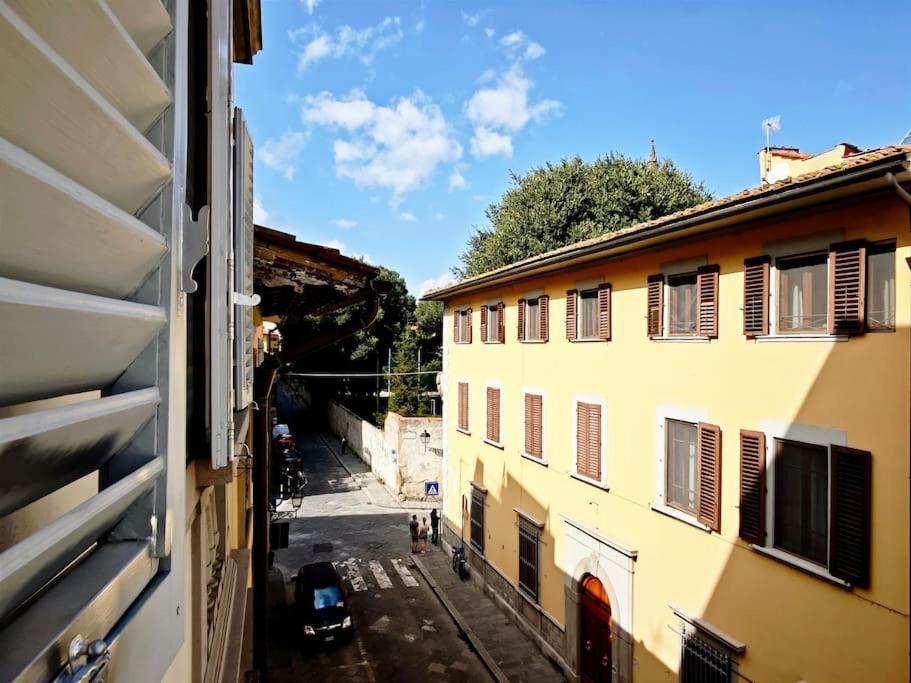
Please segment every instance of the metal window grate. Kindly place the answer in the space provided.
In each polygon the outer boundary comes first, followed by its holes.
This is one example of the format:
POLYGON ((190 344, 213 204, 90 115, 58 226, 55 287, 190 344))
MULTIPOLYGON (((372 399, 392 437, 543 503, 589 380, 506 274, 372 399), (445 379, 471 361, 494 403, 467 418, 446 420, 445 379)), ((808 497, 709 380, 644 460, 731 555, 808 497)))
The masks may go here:
POLYGON ((482 554, 484 553, 485 501, 485 494, 477 489, 473 489, 471 497, 470 522, 470 544, 482 554))
POLYGON ((731 671, 731 660, 729 655, 714 647, 704 640, 693 634, 686 634, 682 636, 680 679, 681 683, 727 683, 732 680, 731 671))
POLYGON ((519 518, 519 588, 534 599, 538 600, 538 575, 539 541, 540 529, 524 518, 519 518))

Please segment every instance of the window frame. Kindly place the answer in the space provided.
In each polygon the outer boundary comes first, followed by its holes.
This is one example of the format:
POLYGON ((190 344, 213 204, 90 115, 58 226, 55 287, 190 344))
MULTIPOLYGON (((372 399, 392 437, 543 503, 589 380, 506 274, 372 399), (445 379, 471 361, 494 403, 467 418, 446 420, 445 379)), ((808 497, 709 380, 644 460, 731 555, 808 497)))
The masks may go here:
POLYGON ((672 339, 691 338, 705 338, 698 334, 699 301, 698 278, 698 271, 683 272, 665 275, 663 303, 664 332, 663 337, 672 339), (672 304, 675 298, 675 288, 684 284, 692 287, 693 297, 693 332, 671 332, 672 304), (685 283, 674 284, 674 281, 687 280, 685 283))
POLYGON ((470 330, 472 323, 471 306, 464 306, 462 307, 457 307, 455 310, 458 315, 458 341, 453 342, 457 344, 471 344, 471 334, 470 330), (464 324, 463 326, 463 321, 468 321, 464 324))
POLYGON ((456 431, 466 435, 471 435, 471 423, 470 412, 471 408, 470 391, 470 382, 466 379, 457 379, 457 388, 456 431), (460 422, 460 408, 461 410, 459 393, 461 390, 461 385, 465 385, 466 401, 466 424, 463 428, 460 422))
POLYGON ((608 452, 607 439, 607 401, 605 397, 600 395, 589 395, 582 394, 574 396, 571 404, 572 438, 570 452, 573 456, 570 471, 570 477, 605 490, 609 490, 607 470, 607 456, 608 452), (577 467, 578 463, 578 433, 577 412, 579 403, 599 405, 601 409, 600 432, 601 451, 600 456, 600 480, 594 479, 578 471, 577 467))
POLYGON ((524 323, 524 342, 543 342, 545 338, 541 335, 540 312, 540 299, 537 295, 533 297, 526 297, 524 303, 525 307, 523 325, 524 323), (530 323, 531 319, 529 312, 533 306, 536 312, 536 323, 533 327, 530 323))
POLYGON ((865 290, 866 304, 864 326, 865 333, 895 333, 897 328, 895 319, 897 312, 896 307, 897 271, 895 259, 897 246, 895 238, 876 242, 868 243, 866 249, 866 277, 865 290), (871 303, 872 299, 870 295, 872 282, 870 264, 871 257, 892 253, 892 278, 893 282, 891 296, 891 303, 893 318, 891 326, 870 326, 871 303))
MULTIPOLYGON (((654 498, 649 507, 654 511, 663 514, 710 533, 712 529, 697 518, 697 513, 690 514, 668 504, 666 500, 667 456, 666 448, 667 440, 667 430, 666 425, 668 420, 690 423, 696 425, 700 423, 711 424, 708 409, 673 405, 660 405, 656 410, 655 453, 655 483, 654 498)), ((697 426, 697 458, 699 447, 697 426)), ((698 510, 698 493, 697 495, 697 512, 698 510)), ((699 466, 697 461, 697 475, 699 466)))
POLYGON ((775 472, 776 440, 785 440, 827 448, 829 480, 827 496, 827 517, 830 521, 827 534, 827 563, 831 552, 832 456, 832 446, 847 447, 846 433, 841 430, 798 423, 791 423, 780 421, 763 421, 758 428, 765 436, 765 453, 766 469, 765 474, 766 490, 764 502, 765 506, 765 528, 766 536, 764 544, 751 544, 752 549, 840 586, 848 588, 851 584, 831 574, 827 566, 823 566, 775 546, 775 472))
POLYGON ((770 265, 770 287, 771 293, 769 326, 771 335, 788 338, 813 337, 827 337, 838 336, 828 333, 828 312, 831 293, 829 289, 829 280, 831 276, 829 261, 829 247, 802 253, 790 254, 774 257, 770 265), (805 265, 825 265, 825 282, 824 286, 825 300, 823 307, 825 318, 825 323, 820 329, 804 328, 783 331, 781 327, 780 313, 781 309, 782 262, 797 261, 815 261, 817 259, 822 263, 809 263, 805 265))
POLYGON ((485 552, 486 516, 486 490, 472 482, 471 487, 469 503, 469 543, 470 547, 483 557, 485 552), (481 515, 478 524, 474 517, 475 506, 476 502, 479 506, 481 515), (480 530, 480 546, 475 542, 474 531, 477 526, 480 530))
POLYGON ((576 291, 576 339, 573 341, 604 341, 600 338, 599 321, 599 288, 596 286, 592 288, 581 289, 576 291), (594 303, 594 331, 592 335, 583 335, 583 329, 584 316, 583 313, 583 302, 586 296, 590 297, 594 303))
POLYGON ((487 320, 486 327, 486 338, 482 339, 483 343, 492 344, 501 343, 499 339, 499 302, 492 304, 485 304, 487 320))
POLYGON ((698 441, 699 433, 698 422, 693 422, 671 418, 665 418, 665 425, 664 504, 682 514, 690 516, 695 520, 697 516, 697 503, 699 468, 699 445, 698 441), (692 486, 693 510, 686 509, 670 501, 669 490, 671 475, 671 464, 670 423, 685 425, 693 429, 693 439, 692 443, 693 451, 692 457, 693 461, 693 475, 692 486))
POLYGON ((523 431, 523 437, 522 446, 520 450, 520 455, 532 461, 546 466, 548 464, 547 459, 546 438, 547 434, 546 419, 546 398, 544 389, 540 387, 530 386, 525 386, 522 391, 523 401, 523 416, 527 418, 524 414, 525 395, 539 396, 541 400, 541 456, 539 457, 533 455, 526 452, 524 440, 524 428, 523 431))
POLYGON ((487 444, 502 450, 504 448, 503 443, 503 414, 504 392, 501 383, 497 382, 485 382, 484 402, 485 408, 484 438, 483 441, 487 444), (488 431, 489 418, 487 397, 490 389, 499 391, 499 402, 497 420, 498 422, 497 429, 499 433, 499 440, 495 440, 491 439, 488 431))
MULTIPOLYGON (((766 530, 772 541, 772 548, 795 556, 801 559, 818 565, 824 568, 828 568, 831 540, 831 527, 830 523, 831 507, 831 447, 790 439, 772 438, 776 459, 782 458, 782 448, 789 444, 822 452, 824 454, 826 470, 825 494, 826 502, 824 518, 826 530, 825 557, 821 562, 795 549, 776 544, 777 528, 773 528, 766 530)), ((778 467, 773 467, 774 487, 778 487, 780 483, 779 479, 782 475, 782 470, 778 467)), ((775 510, 772 517, 775 524, 779 522, 779 511, 775 510)), ((773 505, 777 505, 780 499, 776 496, 771 501, 773 505)))

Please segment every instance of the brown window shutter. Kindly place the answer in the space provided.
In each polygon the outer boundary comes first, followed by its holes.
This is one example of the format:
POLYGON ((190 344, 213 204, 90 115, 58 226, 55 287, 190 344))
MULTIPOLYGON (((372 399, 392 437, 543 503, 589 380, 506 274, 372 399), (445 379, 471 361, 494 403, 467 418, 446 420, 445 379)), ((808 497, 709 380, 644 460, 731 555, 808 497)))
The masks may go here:
POLYGON ((586 475, 588 460, 587 450, 588 446, 587 436, 589 428, 589 417, 587 404, 581 403, 577 403, 577 439, 576 470, 578 474, 586 475))
POLYGON ((518 320, 517 329, 517 337, 519 341, 525 341, 525 299, 519 299, 517 303, 518 312, 517 316, 518 320))
POLYGON ((549 338, 549 295, 541 295, 539 298, 539 318, 540 340, 546 342, 549 338))
POLYGON ((530 454, 538 458, 543 457, 543 445, 542 396, 538 395, 532 395, 532 410, 532 450, 530 454))
POLYGON ((525 453, 533 456, 533 428, 533 410, 532 401, 533 395, 526 393, 524 398, 525 400, 525 453))
POLYGON ((865 290, 866 243, 862 241, 854 241, 831 245, 829 256, 828 329, 830 334, 862 334, 865 330, 865 290))
POLYGON ((578 291, 574 289, 566 292, 566 339, 572 341, 577 338, 577 320, 576 315, 577 297, 578 291))
POLYGON ((761 256, 744 260, 744 285, 743 330, 744 334, 748 339, 769 334, 769 300, 770 256, 761 256))
POLYGON ((467 338, 462 340, 468 343, 472 342, 473 314, 472 308, 466 309, 466 314, 468 317, 467 334, 467 338))
POLYGON ((714 265, 699 267, 697 275, 697 292, 698 304, 697 335, 712 338, 716 338, 718 334, 718 306, 719 284, 719 267, 714 265))
POLYGON ((612 290, 610 284, 605 283, 598 286, 598 324, 599 338, 603 340, 611 340, 611 300, 612 290))
POLYGON ((500 443, 500 390, 488 386, 486 394, 487 402, 487 440, 500 443))
POLYGON ((468 384, 461 381, 458 385, 458 418, 459 428, 466 431, 468 430, 468 384))
POLYGON ((502 301, 497 304, 498 315, 497 318, 498 321, 497 338, 498 343, 505 343, 505 305, 502 301))
POLYGON ((587 476, 595 480, 601 481, 601 442, 602 438, 601 429, 601 406, 598 404, 589 404, 588 409, 588 427, 589 431, 588 436, 588 444, 587 453, 588 457, 587 470, 587 476))
POLYGON ((740 524, 739 535, 745 541, 761 545, 765 543, 765 501, 766 497, 765 482, 766 469, 765 446, 765 435, 759 431, 740 430, 740 453, 741 457, 740 470, 740 524))
POLYGON ((697 429, 697 446, 698 450, 697 463, 696 505, 697 520, 716 532, 720 532, 721 496, 721 432, 718 426, 699 422, 697 429))
POLYGON ((460 336, 460 311, 456 309, 453 313, 453 341, 458 344, 461 341, 460 336))
POLYGON ((663 330, 663 298, 664 274, 649 275, 648 282, 647 307, 647 323, 648 335, 650 338, 662 336, 663 330))
POLYGON ((481 307, 480 312, 480 341, 483 342, 489 341, 488 330, 488 308, 486 305, 481 307))
POLYGON ((835 445, 831 447, 831 474, 830 545, 829 570, 832 575, 859 587, 869 588, 871 492, 872 457, 870 452, 835 445))

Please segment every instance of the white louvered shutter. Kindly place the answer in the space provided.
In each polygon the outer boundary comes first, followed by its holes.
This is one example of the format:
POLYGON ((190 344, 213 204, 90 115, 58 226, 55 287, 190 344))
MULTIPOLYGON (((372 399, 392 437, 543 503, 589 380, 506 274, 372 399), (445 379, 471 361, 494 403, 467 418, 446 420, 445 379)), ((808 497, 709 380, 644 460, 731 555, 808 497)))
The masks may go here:
POLYGON ((253 316, 253 241, 254 237, 253 208, 253 145, 240 108, 235 108, 234 126, 234 281, 235 301, 240 301, 234 308, 234 382, 235 410, 242 410, 252 402, 254 371, 254 344, 255 330, 253 316))
MULTIPOLYGON (((0 318, 4 331, 0 351, 0 621, 0 680, 49 680, 60 672, 73 636, 107 640, 113 677, 136 650, 134 623, 155 623, 141 634, 155 648, 158 662, 133 681, 160 677, 180 646, 184 618, 170 606, 160 619, 150 622, 148 594, 184 597, 183 578, 168 580, 170 511, 183 506, 182 485, 166 486, 171 364, 177 281, 169 247, 179 240, 183 194, 173 166, 185 164, 185 120, 176 121, 172 104, 178 34, 159 0, 57 2, 50 0, 0 0, 0 285, 0 318)), ((173 455, 181 473, 183 453, 173 455)))
POLYGON ((210 219, 208 269, 209 407, 210 453, 213 468, 225 467, 233 455, 233 397, 232 346, 230 328, 233 284, 230 280, 229 265, 233 243, 232 206, 232 174, 230 86, 231 52, 231 15, 229 3, 213 1, 210 5, 209 20, 209 215, 210 219))

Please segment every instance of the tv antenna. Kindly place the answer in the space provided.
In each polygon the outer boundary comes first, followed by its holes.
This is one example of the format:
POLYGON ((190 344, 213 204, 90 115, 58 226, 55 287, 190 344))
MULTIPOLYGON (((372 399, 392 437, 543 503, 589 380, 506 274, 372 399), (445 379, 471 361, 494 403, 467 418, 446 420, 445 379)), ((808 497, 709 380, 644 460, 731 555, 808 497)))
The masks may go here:
POLYGON ((780 115, 776 115, 771 117, 767 118, 762 121, 762 127, 765 133, 766 141, 765 177, 762 179, 764 180, 768 177, 771 167, 770 138, 772 132, 781 130, 780 121, 780 115))

